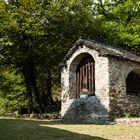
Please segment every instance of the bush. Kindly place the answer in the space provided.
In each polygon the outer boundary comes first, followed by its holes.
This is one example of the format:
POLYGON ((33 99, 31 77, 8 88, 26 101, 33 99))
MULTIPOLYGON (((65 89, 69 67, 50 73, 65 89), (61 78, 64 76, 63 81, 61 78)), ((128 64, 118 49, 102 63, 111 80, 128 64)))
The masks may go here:
POLYGON ((22 76, 20 74, 16 74, 14 70, 5 69, 1 69, 0 74, 0 80, 1 78, 0 87, 0 115, 2 115, 8 112, 9 114, 9 112, 14 113, 12 112, 17 111, 21 108, 27 107, 28 103, 27 102, 27 96, 25 90, 24 84, 23 83, 22 76))

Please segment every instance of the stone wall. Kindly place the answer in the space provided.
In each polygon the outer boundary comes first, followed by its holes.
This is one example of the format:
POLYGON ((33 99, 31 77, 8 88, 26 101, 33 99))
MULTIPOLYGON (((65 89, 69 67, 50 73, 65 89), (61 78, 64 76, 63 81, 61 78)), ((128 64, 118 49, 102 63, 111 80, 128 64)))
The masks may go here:
POLYGON ((101 120, 98 118, 106 118, 108 117, 109 107, 109 71, 108 66, 109 66, 108 62, 108 58, 100 56, 99 52, 96 51, 85 46, 79 46, 79 47, 67 62, 67 66, 62 68, 61 77, 62 94, 61 95, 62 104, 61 109, 61 115, 63 119, 68 121, 75 122, 83 121, 84 122, 95 122, 96 119, 101 120), (85 55, 91 55, 93 58, 95 62, 95 93, 96 97, 88 97, 85 99, 75 99, 76 95, 76 70, 77 66, 85 55), (77 110, 78 110, 78 114, 81 112, 81 116, 76 114, 77 110), (82 106, 83 107, 85 108, 83 110, 82 106), (95 98, 94 100, 92 99, 95 98))
POLYGON ((129 73, 135 69, 140 69, 140 64, 135 63, 130 61, 127 61, 116 58, 111 57, 110 59, 109 57, 109 76, 110 82, 109 80, 110 104, 110 114, 113 116, 121 117, 122 116, 135 116, 140 117, 140 96, 132 95, 127 95, 126 90, 126 79, 129 73))

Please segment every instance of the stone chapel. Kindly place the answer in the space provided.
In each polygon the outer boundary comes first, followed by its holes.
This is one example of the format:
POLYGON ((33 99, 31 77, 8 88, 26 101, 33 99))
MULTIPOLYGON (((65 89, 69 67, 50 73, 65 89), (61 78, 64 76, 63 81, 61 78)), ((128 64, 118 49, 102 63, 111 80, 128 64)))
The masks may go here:
POLYGON ((61 96, 62 103, 61 108, 61 112, 62 120, 73 123, 73 122, 82 123, 103 123, 109 121, 113 118, 117 117, 121 117, 127 115, 140 117, 140 57, 129 52, 125 50, 120 49, 94 42, 86 40, 80 39, 75 44, 64 58, 61 64, 60 63, 61 69, 61 87, 62 91, 61 96))

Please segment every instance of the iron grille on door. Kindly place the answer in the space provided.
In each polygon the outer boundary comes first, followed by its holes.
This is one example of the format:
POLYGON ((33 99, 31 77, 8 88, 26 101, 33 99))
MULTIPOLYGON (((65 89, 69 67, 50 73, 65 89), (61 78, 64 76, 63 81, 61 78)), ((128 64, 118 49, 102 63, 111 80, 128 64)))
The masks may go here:
POLYGON ((93 58, 90 56, 86 56, 86 58, 85 56, 77 67, 76 76, 76 95, 77 99, 79 97, 82 92, 83 94, 83 92, 88 94, 88 96, 96 95, 95 94, 95 64, 93 58))

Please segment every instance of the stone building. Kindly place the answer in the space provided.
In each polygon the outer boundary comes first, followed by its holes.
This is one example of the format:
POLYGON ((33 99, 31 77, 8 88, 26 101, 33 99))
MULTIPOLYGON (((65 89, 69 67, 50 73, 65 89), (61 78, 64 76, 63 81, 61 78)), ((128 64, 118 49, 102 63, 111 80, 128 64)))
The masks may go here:
POLYGON ((140 117, 140 57, 137 56, 125 50, 113 48, 113 47, 85 40, 78 40, 75 44, 70 50, 63 60, 61 64, 61 83, 62 89, 61 98, 62 102, 61 111, 61 115, 63 120, 69 122, 89 123, 110 121, 109 120, 115 117, 120 117, 128 115, 140 117))

